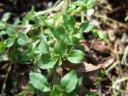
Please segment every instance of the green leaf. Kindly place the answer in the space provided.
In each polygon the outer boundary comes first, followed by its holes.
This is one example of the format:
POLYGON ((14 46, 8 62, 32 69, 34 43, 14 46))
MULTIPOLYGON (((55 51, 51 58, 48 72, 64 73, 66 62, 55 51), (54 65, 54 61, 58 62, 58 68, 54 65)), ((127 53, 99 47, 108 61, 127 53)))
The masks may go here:
POLYGON ((28 37, 25 33, 21 33, 19 37, 18 38, 17 43, 22 46, 27 44, 29 42, 29 38, 28 37))
POLYGON ((63 91, 59 85, 55 85, 54 84, 53 89, 50 93, 50 96, 63 96, 63 91))
POLYGON ((38 67, 42 69, 50 69, 54 68, 55 64, 57 63, 58 59, 57 57, 52 57, 48 54, 44 54, 46 55, 42 55, 41 60, 39 62, 38 67))
POLYGON ((87 4, 88 9, 89 8, 93 6, 95 0, 83 0, 84 3, 87 4))
POLYGON ((72 35, 68 35, 64 38, 63 42, 68 45, 73 45, 73 36, 72 35))
POLYGON ((91 31, 94 26, 89 22, 85 22, 81 24, 80 27, 79 32, 87 32, 91 31))
POLYGON ((84 57, 84 52, 83 52, 80 50, 75 50, 75 49, 71 51, 68 55, 68 61, 72 62, 70 63, 76 63, 74 64, 78 63, 81 63, 83 61, 84 57))
POLYGON ((84 4, 84 2, 79 0, 79 1, 74 2, 73 5, 81 7, 87 7, 87 4, 84 4))
POLYGON ((64 24, 69 25, 72 27, 74 27, 76 23, 75 18, 69 15, 65 14, 63 16, 64 24))
POLYGON ((74 5, 82 7, 91 8, 93 6, 94 0, 78 0, 72 4, 74 4, 74 5))
POLYGON ((8 53, 10 59, 14 61, 15 62, 17 62, 21 64, 28 64, 27 60, 28 62, 30 60, 27 55, 26 50, 20 50, 19 48, 15 48, 17 49, 11 51, 11 52, 8 53))
POLYGON ((66 33, 63 27, 59 27, 55 29, 53 33, 54 35, 57 39, 64 40, 65 36, 66 38, 66 33))
POLYGON ((0 53, 4 52, 5 47, 6 47, 4 42, 0 41, 0 53))
POLYGON ((85 96, 96 96, 96 93, 92 92, 87 92, 85 96))
POLYGON ((33 88, 40 89, 38 90, 42 91, 46 88, 48 88, 48 83, 46 78, 40 73, 35 72, 31 72, 30 74, 29 72, 30 84, 31 84, 35 87, 33 88))
POLYGON ((67 9, 68 13, 74 12, 72 11, 76 10, 77 7, 75 5, 71 4, 70 3, 68 10, 67 9))
POLYGON ((78 80, 78 85, 80 86, 82 83, 83 77, 79 77, 78 80))
POLYGON ((5 22, 10 18, 11 14, 11 13, 8 12, 4 14, 1 20, 3 22, 5 22))
POLYGON ((77 78, 77 73, 74 71, 72 71, 68 73, 63 77, 62 78, 60 84, 60 85, 64 90, 64 91, 68 93, 72 92, 75 88, 77 84, 78 79, 77 78))
POLYGON ((125 21, 128 21, 128 16, 126 16, 125 19, 125 21))
POLYGON ((15 62, 19 61, 17 62, 21 61, 19 60, 20 58, 18 57, 21 57, 21 52, 17 49, 14 50, 10 52, 9 51, 9 55, 8 53, 10 59, 14 62, 15 62))
POLYGON ((29 12, 28 12, 24 18, 23 22, 26 23, 27 23, 31 20, 34 20, 35 14, 35 9, 33 5, 32 8, 29 12))
POLYGON ((11 37, 12 38, 7 39, 6 44, 8 48, 13 46, 15 42, 15 38, 11 37))
POLYGON ((0 22, 0 29, 4 29, 6 26, 4 23, 0 22))
POLYGON ((42 34, 40 38, 41 39, 39 45, 35 51, 35 53, 40 54, 45 54, 49 53, 49 48, 46 37, 42 34))
POLYGON ((74 92, 69 93, 65 93, 65 95, 63 96, 78 96, 78 94, 77 93, 73 91, 74 92))
POLYGON ((63 24, 64 30, 65 28, 66 33, 71 34, 74 32, 74 27, 73 27, 69 24, 65 24, 67 23, 63 24))
POLYGON ((21 22, 19 17, 16 17, 14 22, 13 25, 14 26, 18 25, 20 22, 21 24, 21 22))
POLYGON ((104 40, 107 40, 107 37, 102 31, 98 30, 94 30, 92 31, 94 36, 97 37, 97 35, 100 39, 104 40))
POLYGON ((63 56, 64 55, 66 51, 66 47, 65 43, 61 42, 57 42, 54 47, 55 53, 60 54, 58 55, 63 56))
POLYGON ((72 34, 74 31, 76 22, 75 18, 69 15, 65 14, 64 13, 63 18, 64 22, 63 27, 66 33, 68 34, 72 34))
POLYGON ((73 43, 72 36, 67 33, 66 32, 64 28, 63 27, 60 27, 56 28, 53 32, 54 36, 59 40, 63 42, 68 45, 73 45, 73 43))
POLYGON ((6 33, 10 36, 12 36, 13 34, 13 36, 17 34, 15 32, 17 31, 12 27, 6 27, 6 33))
POLYGON ((6 31, 0 31, 0 37, 7 34, 6 31))
POLYGON ((41 27, 42 26, 44 26, 44 16, 38 16, 36 17, 37 23, 37 25, 41 27))
POLYGON ((18 94, 14 95, 14 96, 18 95, 16 96, 26 96, 27 94, 27 92, 25 91, 23 91, 18 94))

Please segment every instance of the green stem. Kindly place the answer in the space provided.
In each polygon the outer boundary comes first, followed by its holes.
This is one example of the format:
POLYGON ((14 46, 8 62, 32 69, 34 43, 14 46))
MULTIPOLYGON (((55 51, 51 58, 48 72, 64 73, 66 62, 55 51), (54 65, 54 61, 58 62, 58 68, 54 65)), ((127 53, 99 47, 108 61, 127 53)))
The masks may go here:
POLYGON ((81 23, 84 23, 84 12, 81 12, 81 23))
POLYGON ((36 16, 47 14, 52 12, 53 11, 57 11, 61 9, 65 2, 66 1, 61 1, 63 2, 59 2, 61 3, 59 4, 55 7, 50 8, 44 11, 36 12, 35 15, 36 16))

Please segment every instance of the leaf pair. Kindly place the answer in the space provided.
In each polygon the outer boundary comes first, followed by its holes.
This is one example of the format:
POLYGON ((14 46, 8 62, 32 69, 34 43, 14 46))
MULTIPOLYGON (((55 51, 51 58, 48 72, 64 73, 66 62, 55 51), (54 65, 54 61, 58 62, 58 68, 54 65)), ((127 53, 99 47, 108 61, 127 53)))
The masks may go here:
POLYGON ((54 93, 58 90, 59 92, 60 90, 59 94, 66 93, 70 93, 75 90, 76 87, 78 83, 78 79, 77 74, 75 71, 72 71, 68 73, 63 77, 62 78, 60 82, 60 86, 55 86, 57 85, 53 86, 53 90, 52 91, 49 87, 49 85, 46 78, 40 73, 35 72, 31 72, 29 75, 30 79, 30 84, 32 84, 34 88, 35 88, 43 92, 47 92, 51 90, 52 93, 56 94, 58 93, 54 93))
MULTIPOLYGON (((28 36, 24 33, 20 33, 18 39, 17 38, 17 43, 22 46, 26 45, 29 41, 29 40, 28 36)), ((11 36, 8 40, 7 38, 6 44, 8 48, 12 47, 14 44, 16 40, 16 37, 15 36, 11 36)))

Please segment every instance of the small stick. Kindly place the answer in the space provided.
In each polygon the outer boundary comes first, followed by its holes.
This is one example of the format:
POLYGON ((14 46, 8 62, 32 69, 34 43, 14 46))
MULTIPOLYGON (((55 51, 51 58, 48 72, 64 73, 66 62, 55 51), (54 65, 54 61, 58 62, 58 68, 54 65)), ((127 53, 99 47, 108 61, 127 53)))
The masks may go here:
POLYGON ((111 65, 106 71, 107 75, 114 67, 115 69, 116 65, 120 64, 120 61, 117 61, 111 65))
POLYGON ((1 92, 1 96, 4 96, 5 94, 6 83, 10 72, 12 68, 12 63, 13 65, 12 61, 9 66, 6 74, 5 73, 5 78, 3 84, 1 92))
POLYGON ((104 15, 96 14, 95 12, 94 16, 98 18, 100 18, 104 20, 108 21, 119 24, 124 28, 126 28, 128 31, 128 24, 123 23, 114 19, 111 18, 104 15))

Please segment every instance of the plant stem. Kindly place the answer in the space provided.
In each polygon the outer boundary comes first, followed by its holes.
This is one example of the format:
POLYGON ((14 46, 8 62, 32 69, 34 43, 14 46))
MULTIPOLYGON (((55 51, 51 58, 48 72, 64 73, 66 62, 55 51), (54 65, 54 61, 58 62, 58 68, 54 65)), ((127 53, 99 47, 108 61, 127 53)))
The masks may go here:
POLYGON ((43 15, 49 13, 51 13, 53 11, 57 11, 61 9, 65 2, 66 1, 61 1, 63 2, 59 2, 61 3, 56 6, 57 7, 50 8, 44 11, 37 12, 36 11, 35 16, 43 15))
POLYGON ((84 19, 85 15, 84 17, 84 12, 81 12, 81 23, 84 23, 84 19))

